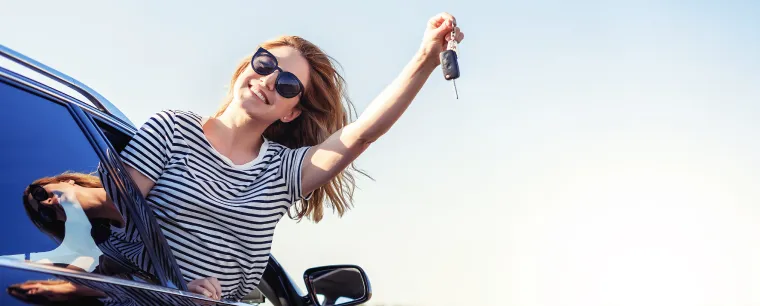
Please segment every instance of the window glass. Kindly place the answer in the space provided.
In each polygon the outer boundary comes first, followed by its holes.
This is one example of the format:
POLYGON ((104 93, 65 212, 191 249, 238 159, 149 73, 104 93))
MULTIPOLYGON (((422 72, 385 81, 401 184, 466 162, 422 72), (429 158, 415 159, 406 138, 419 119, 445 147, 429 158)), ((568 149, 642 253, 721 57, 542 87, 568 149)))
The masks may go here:
POLYGON ((140 263, 147 260, 141 245, 130 240, 134 233, 127 232, 126 222, 103 185, 99 168, 100 161, 94 149, 67 108, 62 105, 0 82, 0 101, 4 107, 0 117, 0 143, 4 144, 0 154, 0 169, 4 169, 0 181, 0 202, 3 206, 0 220, 0 258, 24 261, 155 283, 155 278, 142 269, 140 263))

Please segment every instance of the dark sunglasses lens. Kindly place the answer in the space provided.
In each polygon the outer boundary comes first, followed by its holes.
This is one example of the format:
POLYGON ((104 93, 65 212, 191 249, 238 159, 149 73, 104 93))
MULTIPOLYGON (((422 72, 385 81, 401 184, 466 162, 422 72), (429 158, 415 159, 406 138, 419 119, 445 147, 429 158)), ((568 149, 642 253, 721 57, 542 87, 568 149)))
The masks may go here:
POLYGON ((276 84, 276 88, 278 92, 281 95, 286 98, 291 98, 296 96, 300 93, 301 89, 299 82, 296 76, 289 72, 285 72, 280 75, 278 80, 276 84))
POLYGON ((251 63, 253 69, 257 74, 262 75, 268 75, 275 71, 277 67, 276 62, 274 58, 266 54, 259 54, 254 56, 251 63))
POLYGON ((48 193, 43 187, 39 186, 35 186, 30 189, 30 193, 32 196, 32 198, 39 202, 47 200, 49 196, 48 193))
POLYGON ((55 221, 57 216, 55 211, 52 207, 45 205, 41 205, 39 208, 39 213, 42 220, 49 223, 55 221))

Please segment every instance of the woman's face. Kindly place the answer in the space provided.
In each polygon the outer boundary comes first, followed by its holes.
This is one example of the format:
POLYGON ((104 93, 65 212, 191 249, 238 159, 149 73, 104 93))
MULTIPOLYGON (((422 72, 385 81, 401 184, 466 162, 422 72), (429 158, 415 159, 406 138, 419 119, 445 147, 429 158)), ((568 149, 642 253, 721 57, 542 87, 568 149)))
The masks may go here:
POLYGON ((60 221, 66 221, 66 215, 60 203, 59 193, 75 187, 73 182, 58 182, 39 186, 42 188, 34 187, 30 188, 28 196, 29 204, 33 210, 42 216, 60 221), (45 200, 37 200, 43 198, 45 200))
MULTIPOLYGON (((284 97, 278 93, 275 87, 276 79, 282 72, 277 70, 267 75, 258 75, 250 65, 246 66, 235 82, 233 90, 233 101, 232 105, 236 105, 254 118, 262 119, 269 123, 279 120, 287 122, 296 118, 301 113, 296 107, 302 94, 289 98, 284 97)), ((297 77, 305 88, 309 85, 309 64, 299 51, 291 47, 284 46, 267 49, 276 59, 278 67, 283 71, 292 73, 297 77)))

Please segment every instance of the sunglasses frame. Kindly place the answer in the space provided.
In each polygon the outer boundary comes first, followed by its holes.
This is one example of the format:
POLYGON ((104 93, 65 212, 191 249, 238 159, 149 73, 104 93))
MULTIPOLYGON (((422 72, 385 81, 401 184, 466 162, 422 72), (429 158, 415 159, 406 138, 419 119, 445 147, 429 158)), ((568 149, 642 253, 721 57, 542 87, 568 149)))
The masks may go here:
POLYGON ((258 47, 260 48, 255 52, 251 58, 250 65, 253 70, 258 74, 263 76, 268 75, 272 73, 276 70, 280 72, 277 77, 275 81, 275 88, 279 95, 285 98, 292 98, 303 94, 304 90, 304 87, 299 78, 294 74, 290 72, 284 70, 280 68, 276 57, 268 51, 262 47, 258 47), (285 95, 280 89, 278 85, 281 79, 284 75, 288 75, 293 77, 296 81, 299 87, 298 93, 292 96, 285 95), (261 56, 265 56, 270 58, 274 63, 275 69, 268 73, 264 73, 258 70, 254 65, 255 59, 261 56))
POLYGON ((42 204, 42 202, 50 198, 49 193, 44 188, 44 187, 38 184, 30 184, 29 187, 29 193, 36 202, 37 200, 37 208, 35 211, 44 222, 54 222, 57 218, 57 213, 54 208, 47 205, 42 204), (34 192, 42 189, 45 193, 45 198, 42 198, 35 196, 39 194, 39 192, 34 192))

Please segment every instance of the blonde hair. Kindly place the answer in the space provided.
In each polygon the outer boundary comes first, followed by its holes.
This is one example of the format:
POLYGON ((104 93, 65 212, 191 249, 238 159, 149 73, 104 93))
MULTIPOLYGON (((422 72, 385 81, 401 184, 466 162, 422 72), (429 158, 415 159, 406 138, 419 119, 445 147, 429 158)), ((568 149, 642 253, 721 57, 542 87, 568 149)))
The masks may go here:
MULTIPOLYGON (((58 183, 70 181, 74 181, 75 184, 83 187, 92 188, 102 188, 103 186, 101 182, 99 177, 95 175, 97 173, 93 173, 87 174, 88 173, 73 172, 67 171, 55 176, 39 178, 31 183, 43 186, 54 183, 58 183)), ((28 195, 28 186, 24 193, 28 195)))
MULTIPOLYGON (((293 121, 286 123, 277 120, 264 131, 264 137, 292 149, 320 144, 335 132, 350 123, 350 115, 355 113, 355 108, 347 95, 345 81, 333 64, 337 62, 312 43, 298 36, 281 36, 265 42, 260 45, 264 49, 288 46, 296 49, 308 62, 310 69, 308 84, 297 107, 301 110, 301 114, 293 121)), ((296 212, 295 218, 289 213, 290 218, 300 220, 305 216, 317 223, 323 218, 323 206, 331 206, 340 216, 352 206, 353 195, 355 187, 355 179, 349 169, 366 175, 352 163, 348 168, 342 171, 328 183, 316 189, 309 200, 303 199, 294 205, 296 212)), ((232 76, 226 97, 214 117, 221 116, 232 101, 235 81, 250 64, 252 54, 248 54, 237 66, 232 76)))

